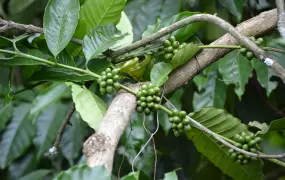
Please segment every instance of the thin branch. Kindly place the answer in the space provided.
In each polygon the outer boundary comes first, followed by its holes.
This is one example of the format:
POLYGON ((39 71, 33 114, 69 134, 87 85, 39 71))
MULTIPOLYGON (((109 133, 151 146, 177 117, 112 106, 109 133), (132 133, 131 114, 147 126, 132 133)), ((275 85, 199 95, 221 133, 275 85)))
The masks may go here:
MULTIPOLYGON (((2 27, 0 29, 0 33, 1 33, 10 29, 17 29, 23 31, 27 33, 43 33, 43 28, 32 25, 28 25, 12 22, 14 21, 8 21, 0 18, 0 25, 2 25, 2 27)), ((71 42, 81 45, 82 45, 82 40, 73 37, 71 40, 71 42)))
POLYGON ((64 120, 61 125, 60 129, 59 129, 57 134, 56 139, 53 146, 54 147, 57 149, 59 149, 60 142, 65 128, 68 124, 69 123, 72 116, 75 110, 75 103, 72 103, 72 105, 67 114, 64 120))
POLYGON ((15 95, 21 93, 25 91, 30 90, 38 86, 47 82, 48 81, 42 81, 38 82, 34 84, 28 85, 22 89, 19 90, 14 92, 11 92, 12 95, 15 95))

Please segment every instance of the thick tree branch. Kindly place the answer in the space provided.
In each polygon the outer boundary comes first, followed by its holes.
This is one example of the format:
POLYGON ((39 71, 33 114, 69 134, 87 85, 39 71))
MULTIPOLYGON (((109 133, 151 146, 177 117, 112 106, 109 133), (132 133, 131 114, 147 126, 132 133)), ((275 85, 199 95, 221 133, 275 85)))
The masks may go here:
MULTIPOLYGON (((32 25, 29 25, 21 24, 10 21, 5 20, 0 18, 0 25, 3 27, 0 27, 0 33, 2 33, 8 30, 13 29, 17 29, 23 31, 27 33, 43 33, 43 28, 32 25)), ((71 41, 71 42, 82 45, 82 40, 76 38, 72 38, 71 41)))
MULTIPOLYGON (((89 166, 92 167, 99 165, 104 165, 111 173, 112 171, 114 154, 119 141, 121 136, 129 124, 131 119, 132 114, 135 109, 136 105, 136 97, 132 94, 128 93, 124 91, 119 91, 115 98, 114 98, 107 111, 103 119, 100 124, 100 126, 96 132, 96 133, 89 137, 85 142, 83 146, 83 152, 86 157, 86 161, 89 166)), ((131 87, 129 87, 135 91, 139 89, 140 85, 138 84, 131 87)))
POLYGON ((278 30, 283 38, 285 38, 285 4, 284 0, 276 0, 276 4, 278 13, 278 30))
MULTIPOLYGON (((204 69, 231 51, 231 49, 222 49, 204 49, 195 57, 194 57, 178 69, 171 74, 165 86, 165 92, 168 93, 173 91, 186 84, 187 82, 204 69)), ((264 12, 259 15, 252 18, 240 24, 236 28, 236 30, 246 36, 259 36, 267 33, 275 29, 277 21, 277 13, 276 9, 264 12)), ((220 38, 210 44, 211 45, 234 45, 239 44, 239 41, 228 34, 226 34, 220 38)))

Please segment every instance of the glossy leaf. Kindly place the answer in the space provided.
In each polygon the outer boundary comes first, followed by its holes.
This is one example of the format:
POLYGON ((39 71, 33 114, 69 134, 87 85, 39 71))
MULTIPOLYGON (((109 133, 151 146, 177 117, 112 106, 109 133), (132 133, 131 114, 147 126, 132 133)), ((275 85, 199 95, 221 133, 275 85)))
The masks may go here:
POLYGON ((103 116, 107 109, 107 107, 104 101, 103 101, 96 95, 87 89, 83 88, 76 84, 67 82, 66 85, 71 86, 73 100, 75 104, 76 109, 79 113, 84 121, 88 123, 89 126, 95 130, 98 128, 99 124, 103 117, 103 116))
MULTIPOLYGON (((26 58, 19 56, 16 55, 11 57, 6 57, 2 54, 0 54, 0 65, 6 65, 13 66, 18 65, 27 66, 40 65, 44 64, 44 63, 28 58, 26 58)), ((28 49, 28 51, 26 53, 33 56, 43 58, 45 58, 44 54, 42 53, 37 49, 28 49)))
POLYGON ((256 133, 262 135, 265 135, 271 131, 285 131, 285 118, 280 118, 282 119, 274 120, 272 121, 269 126, 265 123, 262 123, 262 124, 257 121, 256 123, 256 121, 252 122, 249 123, 249 126, 258 128, 260 130, 256 133))
POLYGON ((13 114, 13 105, 14 104, 10 103, 8 104, 3 107, 2 108, 0 104, 0 132, 4 129, 9 120, 12 118, 13 114))
POLYGON ((182 65, 193 57, 200 49, 198 45, 193 43, 188 43, 185 47, 179 50, 178 51, 173 57, 171 61, 171 63, 172 69, 178 68, 177 67, 182 65))
MULTIPOLYGON (((250 164, 245 165, 241 165, 235 162, 227 155, 228 147, 223 146, 214 139, 206 134, 202 131, 195 128, 191 128, 193 129, 187 134, 188 139, 191 139, 195 145, 198 151, 204 155, 216 166, 224 173, 230 176, 235 179, 240 180, 250 180, 254 179, 259 180, 263 179, 262 168, 263 164, 261 160, 252 161, 250 164)), ((232 138, 236 134, 247 130, 246 126, 240 122, 240 120, 232 116, 225 111, 221 109, 209 108, 204 108, 199 111, 191 113, 189 116, 195 120, 199 122, 212 131, 221 135, 227 138, 232 138)))
POLYGON ((90 35, 86 35, 84 38, 83 43, 83 51, 85 55, 85 56, 88 61, 93 58, 98 58, 104 52, 114 45, 120 40, 124 38, 126 34, 121 35, 114 25, 106 25, 104 26, 99 26, 92 30, 91 29, 90 35))
POLYGON ((87 65, 88 69, 89 70, 95 73, 99 74, 107 68, 110 67, 111 63, 111 62, 105 59, 94 59, 90 61, 89 61, 87 65))
POLYGON ((220 59, 219 66, 219 71, 222 75, 225 84, 234 84, 235 86, 235 92, 239 98, 240 100, 245 90, 245 85, 247 84, 249 79, 252 75, 252 70, 253 70, 250 62, 247 58, 240 54, 237 54, 237 51, 233 51, 225 56, 224 58, 220 59))
MULTIPOLYGON (((199 110, 204 107, 208 107, 211 106, 217 108, 224 108, 224 106, 226 99, 226 94, 227 88, 223 81, 220 80, 221 77, 214 72, 208 75, 210 77, 202 87, 201 89, 194 93, 193 102, 193 107, 195 111, 199 110)), ((204 75, 200 74, 194 78, 194 82, 196 83, 197 79, 202 79, 204 75), (199 77, 202 76, 202 78, 199 77)))
POLYGON ((162 6, 161 11, 159 15, 160 19, 164 20, 165 19, 175 15, 179 13, 180 10, 182 5, 182 1, 180 0, 172 1, 174 0, 164 0, 164 2, 162 6))
POLYGON ((79 81, 83 81, 94 80, 94 77, 87 75, 83 75, 68 69, 60 68, 52 68, 54 67, 48 68, 45 67, 40 70, 35 72, 29 79, 29 81, 51 81, 60 82, 73 81, 77 82, 79 81))
POLYGON ((134 37, 133 32, 133 28, 131 23, 127 15, 123 12, 121 14, 121 18, 119 22, 116 26, 116 27, 122 34, 126 34, 126 36, 122 39, 118 41, 115 45, 110 48, 110 49, 114 51, 124 47, 128 45, 132 44, 134 37))
POLYGON ((59 63, 71 66, 76 67, 76 65, 72 56, 65 50, 63 50, 58 56, 57 58, 59 63))
POLYGON ((80 119, 78 114, 75 113, 72 117, 70 121, 70 124, 71 122, 72 126, 67 126, 62 136, 61 145, 61 151, 63 152, 63 156, 67 159, 70 165, 70 166, 74 165, 74 161, 80 154, 82 147, 83 142, 84 144, 84 139, 85 137, 88 133, 88 131, 86 123, 80 119))
POLYGON ((168 63, 160 62, 156 64, 155 64, 152 69, 151 72, 150 76, 151 80, 151 81, 155 86, 159 87, 164 84, 167 80, 168 78, 168 74, 171 72, 172 68, 171 70, 171 65, 168 63))
POLYGON ((127 175, 121 178, 121 180, 139 180, 140 174, 140 172, 132 172, 127 175))
POLYGON ((135 41, 141 39, 142 35, 142 33, 146 30, 147 26, 156 23, 158 16, 159 18, 160 10, 163 4, 163 0, 145 0, 143 1, 131 1, 126 5, 126 9, 125 11, 129 18, 133 26, 134 34, 134 39, 135 41))
POLYGON ((70 41, 74 33, 78 23, 80 7, 79 0, 49 0, 49 2, 45 10, 44 16, 43 23, 44 32, 48 47, 53 55, 56 56, 65 48, 70 41))
POLYGON ((30 115, 33 116, 37 115, 39 113, 48 106, 53 103, 60 99, 64 94, 68 92, 69 88, 64 84, 54 83, 54 84, 45 89, 46 90, 41 91, 33 102, 30 112, 30 115))
POLYGON ((246 2, 245 0, 219 0, 219 2, 222 6, 230 11, 230 13, 232 13, 235 17, 236 15, 237 20, 240 21, 241 21, 242 17, 243 9, 243 7, 246 2))
POLYGON ((121 13, 124 9, 126 1, 128 0, 85 0, 84 4, 81 7, 80 14, 80 18, 85 21, 85 22, 87 26, 87 32, 92 29, 96 27, 96 26, 110 24, 115 24, 120 21, 121 13))
POLYGON ((44 179, 44 178, 47 174, 51 173, 51 170, 40 169, 40 170, 35 171, 28 174, 23 177, 22 177, 18 180, 39 180, 44 179))
POLYGON ((37 159, 40 159, 42 155, 46 152, 52 147, 57 134, 58 129, 60 128, 61 124, 65 117, 68 110, 67 110, 66 106, 59 104, 53 104, 48 107, 42 111, 42 112, 39 116, 36 121, 36 126, 37 132, 36 136, 33 141, 37 150, 37 159))
POLYGON ((111 180, 111 176, 104 166, 97 166, 92 168, 87 166, 88 165, 81 165, 77 166, 74 166, 71 168, 65 171, 63 171, 52 180, 79 180, 77 179, 84 180, 96 179, 101 180, 111 180))
POLYGON ((31 120, 28 118, 28 114, 30 106, 29 104, 23 104, 17 107, 16 107, 14 111, 14 115, 11 121, 7 127, 6 127, 4 133, 3 131, 2 138, 0 144, 1 149, 0 154, 0 168, 3 169, 8 165, 14 160, 22 155, 32 143, 32 139, 35 133, 35 130, 31 120))
POLYGON ((266 89, 267 94, 268 98, 269 96, 273 90, 277 88, 278 83, 276 82, 270 81, 271 77, 275 75, 272 70, 273 69, 268 68, 263 62, 258 59, 252 59, 251 62, 252 66, 256 72, 257 78, 262 87, 266 89))
POLYGON ((171 172, 169 172, 165 174, 165 176, 163 180, 178 180, 178 179, 177 175, 175 171, 171 172))

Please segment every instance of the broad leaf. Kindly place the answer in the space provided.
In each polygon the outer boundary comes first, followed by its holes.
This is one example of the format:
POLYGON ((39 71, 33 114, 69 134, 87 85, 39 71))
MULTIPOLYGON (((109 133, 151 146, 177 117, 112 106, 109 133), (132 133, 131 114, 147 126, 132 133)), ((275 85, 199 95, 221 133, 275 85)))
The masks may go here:
POLYGON ((111 62, 105 59, 94 59, 92 60, 87 63, 88 70, 89 70, 97 74, 99 74, 107 68, 110 67, 111 63, 111 62))
POLYGON ((46 38, 47 44, 50 50, 54 56, 57 56, 67 45, 70 41, 74 33, 78 23, 80 7, 79 0, 49 0, 49 2, 45 10, 43 22, 44 33, 46 38))
POLYGON ((173 57, 171 63, 172 69, 178 68, 177 67, 182 65, 193 57, 200 49, 198 45, 193 43, 188 43, 185 47, 179 50, 178 51, 173 57))
POLYGON ((159 15, 160 19, 162 19, 163 20, 172 16, 179 13, 180 10, 182 5, 183 5, 181 0, 175 0, 177 1, 169 0, 164 0, 164 2, 162 6, 161 11, 159 15))
POLYGON ((263 62, 258 59, 252 59, 251 62, 252 66, 256 72, 257 78, 262 87, 266 89, 267 95, 268 97, 275 88, 276 90, 276 88, 278 84, 277 82, 270 81, 270 78, 275 75, 272 70, 272 69, 267 67, 263 62))
POLYGON ((146 30, 147 26, 156 23, 157 18, 159 17, 160 11, 161 8, 163 4, 163 0, 143 0, 139 1, 131 1, 127 4, 126 9, 125 11, 129 18, 133 26, 134 30, 134 39, 135 41, 141 39, 141 37, 142 33, 146 30))
POLYGON ((63 50, 58 56, 57 58, 59 63, 71 66, 76 67, 76 65, 72 56, 65 50, 63 50))
POLYGON ((14 104, 10 103, 8 104, 3 107, 2 108, 0 104, 0 109, 1 107, 0 111, 0 133, 5 127, 7 122, 12 118, 13 114, 13 105, 14 104))
POLYGON ((200 74, 194 78, 194 81, 197 86, 197 81, 202 79, 207 79, 206 83, 196 92, 194 93, 193 102, 193 107, 195 111, 199 110, 204 107, 211 106, 215 107, 216 108, 224 108, 224 106, 226 98, 226 94, 227 88, 223 81, 221 81, 219 75, 214 71, 210 74, 206 76, 210 76, 207 78, 205 78, 203 74, 200 74))
POLYGON ((230 11, 230 13, 232 13, 235 17, 236 15, 237 20, 240 21, 241 21, 242 17, 243 9, 243 7, 246 1, 244 0, 219 0, 219 2, 222 6, 230 11))
POLYGON ((23 177, 22 177, 18 180, 40 180, 44 179, 44 178, 47 174, 51 173, 51 170, 39 169, 41 170, 37 170, 28 174, 23 177))
POLYGON ((260 131, 256 132, 258 133, 256 134, 265 135, 269 132, 272 131, 285 131, 285 118, 283 118, 281 119, 275 120, 271 122, 269 126, 265 123, 262 123, 262 124, 258 122, 254 121, 255 122, 251 122, 250 121, 249 126, 258 128, 260 131))
POLYGON ((134 37, 133 32, 133 28, 131 23, 129 19, 125 13, 123 11, 121 17, 121 18, 119 23, 116 26, 117 29, 123 34, 127 34, 124 38, 118 41, 115 45, 111 47, 111 50, 115 51, 128 45, 132 44, 134 37))
POLYGON ((40 70, 35 72, 28 80, 31 81, 53 81, 57 82, 76 81, 85 81, 94 80, 94 77, 87 75, 83 75, 68 69, 62 68, 52 67, 50 68, 44 67, 40 70))
POLYGON ((115 24, 120 21, 121 13, 124 9, 126 1, 128 0, 85 0, 84 4, 81 7, 80 14, 80 18, 85 21, 85 22, 87 26, 87 32, 92 29, 96 27, 96 26, 110 24, 115 24))
POLYGON ((90 35, 86 35, 84 38, 83 43, 83 51, 87 60, 88 61, 93 58, 97 58, 103 55, 102 54, 102 53, 109 49, 111 46, 115 45, 118 41, 119 40, 123 39, 126 35, 126 34, 121 35, 114 25, 106 25, 104 26, 99 26, 92 30, 91 29, 90 35))
MULTIPOLYGON (((237 180, 259 180, 263 179, 262 168, 263 164, 261 160, 252 161, 249 165, 241 165, 237 163, 227 155, 228 147, 223 146, 219 143, 213 138, 209 136, 199 129, 193 128, 188 134, 187 132, 187 137, 192 140, 196 147, 198 151, 207 157, 213 164, 219 168, 226 174, 237 180)), ((240 120, 232 116, 225 111, 221 109, 208 108, 204 108, 199 111, 190 114, 189 116, 195 120, 199 122, 212 131, 221 135, 227 138, 232 138, 236 134, 247 130, 246 126, 240 122, 240 120)))
POLYGON ((40 159, 43 154, 49 149, 51 148, 54 142, 57 132, 60 127, 62 122, 66 116, 67 110, 66 106, 59 104, 53 104, 42 111, 42 112, 37 119, 36 124, 37 133, 36 136, 33 141, 37 150, 37 159, 40 159))
POLYGON ((29 104, 23 104, 17 107, 16 107, 14 111, 14 115, 11 121, 7 127, 6 127, 4 132, 3 132, 0 144, 1 149, 0 154, 0 168, 3 169, 8 165, 14 160, 22 155, 32 143, 32 139, 35 133, 35 130, 33 125, 31 119, 28 118, 28 114, 30 106, 29 104))
POLYGON ((37 115, 39 113, 45 108, 51 104, 55 102, 60 99, 63 95, 67 93, 69 88, 64 84, 54 83, 54 84, 44 90, 38 94, 38 95, 34 101, 31 108, 30 113, 31 116, 37 115))
POLYGON ((84 144, 84 139, 85 137, 88 133, 88 131, 86 123, 83 121, 77 116, 79 114, 74 114, 71 119, 70 122, 72 125, 73 126, 68 126, 66 127, 62 137, 61 146, 61 151, 63 152, 63 156, 67 159, 71 167, 72 166, 74 165, 74 161, 80 154, 82 147, 83 142, 84 144))
POLYGON ((155 86, 159 87, 165 83, 168 79, 168 74, 171 72, 172 68, 171 70, 171 65, 168 63, 162 62, 158 62, 160 63, 155 64, 152 69, 151 72, 150 77, 151 81, 155 86))
POLYGON ((171 172, 169 172, 165 174, 165 176, 163 180, 178 180, 178 179, 177 175, 175 171, 171 172))
POLYGON ((8 170, 9 174, 9 178, 7 179, 18 179, 24 175, 36 169, 38 162, 36 158, 36 154, 35 151, 30 151, 32 152, 27 153, 23 156, 14 161, 13 162, 9 167, 8 170))
POLYGON ((132 172, 125 176, 120 179, 122 180, 139 180, 140 178, 140 172, 139 171, 137 172, 132 172))
POLYGON ((219 66, 219 71, 222 75, 225 84, 234 84, 235 86, 235 92, 240 99, 244 93, 245 89, 245 85, 247 84, 249 79, 252 75, 252 70, 253 70, 250 62, 247 58, 240 54, 237 54, 237 51, 233 51, 225 56, 224 58, 220 59, 219 66))
POLYGON ((73 100, 75 104, 76 109, 80 114, 83 120, 87 122, 89 126, 95 130, 98 128, 99 124, 103 117, 107 109, 107 107, 104 101, 103 101, 96 95, 87 89, 83 88, 76 84, 72 83, 65 83, 69 86, 71 86, 73 100))
POLYGON ((52 180, 88 180, 92 179, 105 180, 111 180, 111 176, 104 166, 97 166, 92 168, 87 166, 88 165, 81 165, 77 166, 74 166, 71 168, 65 171, 63 171, 52 180))
MULTIPOLYGON (((40 65, 44 64, 44 63, 28 58, 23 57, 15 55, 15 56, 10 57, 6 57, 2 54, 0 54, 0 65, 4 65, 15 66, 15 65, 28 66, 40 65)), ((43 54, 37 49, 28 49, 26 53, 33 56, 41 58, 45 58, 44 54, 43 54)))

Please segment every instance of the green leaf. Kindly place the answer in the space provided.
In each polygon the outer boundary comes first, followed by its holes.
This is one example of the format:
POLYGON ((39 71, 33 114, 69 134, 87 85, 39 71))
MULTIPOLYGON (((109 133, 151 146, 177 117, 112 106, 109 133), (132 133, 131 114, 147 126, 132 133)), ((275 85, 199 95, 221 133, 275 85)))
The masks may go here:
POLYGON ((117 29, 123 34, 127 34, 124 38, 120 40, 113 46, 110 49, 114 51, 124 47, 128 45, 132 44, 134 37, 133 32, 133 28, 131 23, 129 19, 125 13, 123 11, 121 14, 121 18, 119 22, 116 26, 117 29))
POLYGON ((74 83, 69 83, 68 81, 67 85, 71 87, 73 100, 75 104, 76 110, 80 113, 81 117, 84 121, 88 123, 89 126, 95 130, 98 128, 99 124, 103 117, 107 109, 107 106, 104 101, 103 101, 96 95, 87 89, 83 88, 78 85, 74 83))
POLYGON ((13 105, 14 104, 10 103, 8 104, 3 107, 0 106, 1 110, 0 108, 0 132, 4 129, 8 121, 12 118, 13 114, 13 109, 14 111, 13 105))
POLYGON ((138 172, 132 172, 125 176, 120 179, 122 180, 139 180, 140 174, 139 170, 138 172))
POLYGON ((15 43, 26 39, 31 35, 25 34, 18 36, 13 38, 13 39, 2 36, 0 36, 1 39, 4 39, 11 42, 11 43, 15 43))
POLYGON ((179 50, 178 51, 173 57, 171 61, 171 63, 172 69, 178 68, 177 67, 182 65, 193 57, 200 49, 198 45, 193 43, 188 43, 185 47, 179 50))
MULTIPOLYGON (((150 35, 158 31, 163 28, 165 28, 175 23, 176 22, 181 20, 187 17, 189 17, 193 15, 200 14, 196 12, 182 12, 167 19, 162 21, 157 28, 153 28, 153 26, 149 26, 145 32, 144 33, 144 38, 146 35, 150 35)), ((192 23, 170 34, 174 36, 175 36, 178 41, 182 41, 183 42, 191 37, 198 31, 200 24, 201 23, 192 23)))
POLYGON ((208 78, 205 78, 203 74, 200 74, 194 78, 194 81, 197 86, 197 79, 203 79, 203 78, 207 79, 206 83, 197 91, 199 92, 195 92, 193 98, 193 107, 195 111, 199 110, 204 107, 211 106, 217 108, 224 108, 224 106, 226 99, 226 94, 227 88, 223 81, 219 80, 221 76, 214 71, 208 75, 207 74, 208 78))
POLYGON ((242 18, 243 8, 244 5, 246 1, 244 0, 219 0, 219 2, 224 8, 228 9, 230 13, 232 13, 235 17, 236 15, 237 20, 240 22, 242 18))
POLYGON ((31 117, 32 116, 36 115, 42 111, 46 107, 60 99, 63 95, 67 93, 69 89, 65 84, 54 83, 54 84, 45 89, 46 90, 41 91, 33 102, 30 112, 31 117))
MULTIPOLYGON (((22 57, 17 55, 10 57, 6 57, 2 54, 0 54, 0 65, 9 65, 14 66, 19 65, 23 66, 40 65, 44 64, 44 63, 28 58, 22 57)), ((28 49, 28 51, 26 53, 33 56, 43 58, 45 58, 44 54, 43 54, 37 49, 28 49)))
POLYGON ((270 81, 270 78, 275 75, 272 70, 272 69, 267 67, 263 62, 258 59, 252 59, 251 62, 252 66, 256 72, 257 78, 262 87, 266 89, 267 94, 268 98, 269 96, 274 89, 276 89, 276 88, 278 84, 277 82, 270 81))
POLYGON ((150 77, 151 81, 155 86, 159 87, 164 84, 167 80, 168 79, 168 75, 172 70, 171 65, 168 63, 162 62, 158 62, 160 63, 155 64, 152 69, 151 72, 150 77))
POLYGON ((58 129, 60 128, 61 124, 65 117, 67 112, 67 108, 64 105, 60 104, 53 104, 42 111, 42 112, 39 116, 36 121, 36 127, 37 131, 36 136, 33 141, 34 144, 37 150, 37 160, 41 159, 41 157, 47 150, 51 148, 53 144, 57 134, 58 129))
POLYGON ((0 154, 0 168, 3 169, 8 165, 14 160, 22 155, 32 143, 32 139, 35 133, 35 130, 31 120, 28 118, 28 114, 30 106, 29 104, 23 104, 17 107, 16 107, 14 111, 14 115, 11 121, 7 127, 6 127, 4 133, 3 131, 2 138, 0 144, 1 149, 0 154))
POLYGON ((21 12, 33 3, 36 0, 24 0, 26 1, 18 0, 12 0, 10 1, 9 2, 9 13, 14 14, 20 13, 21 12))
POLYGON ((97 74, 99 74, 107 68, 110 67, 111 63, 111 62, 105 59, 94 59, 90 61, 89 60, 87 64, 88 70, 89 70, 97 74))
MULTIPOLYGON (((193 127, 192 129, 187 135, 188 139, 191 139, 195 145, 198 151, 204 155, 216 166, 222 170, 222 172, 228 175, 237 180, 259 180, 263 179, 262 168, 263 164, 261 160, 252 161, 249 165, 241 165, 235 162, 227 155, 228 148, 219 144, 215 139, 209 136, 202 131, 193 127)), ((190 117, 199 122, 212 131, 221 135, 227 138, 232 138, 234 135, 243 131, 247 131, 246 125, 242 124, 239 119, 236 118, 227 113, 225 110, 212 108, 204 108, 199 111, 190 114, 190 117)))
POLYGON ((94 29, 90 31, 90 36, 88 35, 85 36, 83 42, 83 51, 87 60, 88 61, 93 58, 97 58, 102 55, 102 53, 109 49, 111 46, 115 45, 118 41, 119 40, 123 39, 126 35, 126 34, 121 35, 114 25, 106 25, 104 26, 99 26, 94 29))
POLYGON ((8 179, 18 179, 24 175, 31 172, 31 171, 35 170, 38 164, 38 162, 36 159, 36 155, 35 151, 30 151, 23 156, 14 161, 13 162, 9 167, 8 170, 9 174, 8 179))
POLYGON ((265 123, 261 124, 259 122, 253 121, 255 122, 251 122, 250 121, 249 126, 256 127, 261 130, 257 132, 257 134, 264 135, 266 135, 268 132, 273 131, 284 131, 285 129, 285 118, 280 118, 282 119, 274 120, 272 121, 269 126, 265 123))
POLYGON ((51 170, 50 170, 41 169, 37 170, 28 174, 23 177, 22 177, 18 180, 40 180, 44 179, 44 178, 47 174, 51 173, 51 170))
POLYGON ((120 21, 121 16, 121 12, 124 10, 125 4, 128 0, 85 0, 84 4, 81 7, 80 14, 80 18, 85 21, 85 22, 87 26, 87 32, 92 29, 96 27, 96 26, 110 24, 115 24, 120 21))
POLYGON ((82 147, 83 142, 84 144, 84 139, 88 132, 87 126, 85 122, 81 120, 79 116, 76 116, 79 114, 75 114, 71 117, 70 124, 71 122, 72 126, 67 126, 62 136, 61 145, 61 151, 63 152, 63 156, 67 159, 71 167, 72 166, 74 165, 74 161, 80 154, 82 147))
POLYGON ((163 20, 172 16, 179 13, 181 8, 182 4, 181 0, 175 0, 177 1, 169 0, 164 0, 163 6, 162 6, 160 14, 159 13, 160 19, 162 19, 163 20))
POLYGON ((43 23, 44 32, 47 43, 48 46, 53 55, 56 56, 65 48, 70 41, 74 33, 77 26, 79 17, 80 5, 79 0, 49 0, 49 2, 45 10, 44 16, 43 23))
POLYGON ((141 37, 142 33, 146 30, 147 26, 156 23, 157 18, 159 17, 160 11, 161 8, 163 4, 163 0, 142 0, 138 1, 131 1, 126 5, 126 9, 125 11, 129 18, 133 26, 134 34, 134 39, 135 41, 141 39, 141 37))
POLYGON ((81 165, 77 166, 74 166, 71 168, 65 171, 63 171, 52 180, 88 180, 92 179, 105 180, 111 180, 111 176, 104 166, 97 166, 92 168, 87 166, 88 165, 81 165))
POLYGON ((76 67, 76 65, 72 56, 65 50, 63 50, 58 56, 57 58, 59 63, 71 66, 76 67))
POLYGON ((59 82, 74 81, 76 82, 94 80, 94 77, 87 75, 83 75, 68 69, 62 68, 50 68, 44 67, 40 70, 35 72, 28 80, 31 81, 52 81, 59 82))
POLYGON ((177 175, 175 171, 171 172, 169 172, 165 174, 164 180, 178 180, 178 179, 177 175))
POLYGON ((245 90, 245 85, 247 84, 249 79, 252 75, 252 70, 253 70, 250 62, 247 58, 240 54, 237 55, 237 51, 233 51, 225 56, 225 57, 219 60, 219 71, 222 75, 224 81, 226 85, 233 84, 235 85, 235 92, 239 98, 240 100, 245 90))

